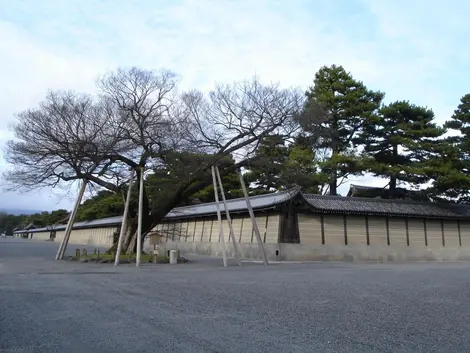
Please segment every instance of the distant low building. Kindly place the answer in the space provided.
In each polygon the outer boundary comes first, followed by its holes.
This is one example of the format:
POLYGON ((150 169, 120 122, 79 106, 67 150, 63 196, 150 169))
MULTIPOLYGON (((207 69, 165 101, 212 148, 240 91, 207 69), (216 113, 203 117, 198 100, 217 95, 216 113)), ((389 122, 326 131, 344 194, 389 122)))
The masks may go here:
POLYGON ((410 190, 403 188, 396 188, 393 192, 387 187, 379 187, 359 185, 351 184, 348 192, 347 197, 359 197, 370 198, 393 199, 413 200, 418 201, 430 201, 426 194, 421 191, 417 190, 410 190))

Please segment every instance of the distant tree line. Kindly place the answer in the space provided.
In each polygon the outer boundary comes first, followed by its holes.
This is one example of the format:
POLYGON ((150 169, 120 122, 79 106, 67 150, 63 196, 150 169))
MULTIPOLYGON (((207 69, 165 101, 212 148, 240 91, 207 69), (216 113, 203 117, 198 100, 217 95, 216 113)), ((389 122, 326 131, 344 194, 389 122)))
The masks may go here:
POLYGON ((13 234, 13 230, 17 228, 21 229, 26 227, 32 224, 36 227, 43 227, 49 225, 55 224, 67 219, 68 215, 68 211, 64 209, 60 209, 50 212, 45 212, 28 215, 12 215, 5 212, 0 212, 0 233, 4 233, 8 235, 13 234))
MULTIPOLYGON (((71 92, 51 92, 38 107, 19 113, 13 131, 17 138, 9 143, 4 155, 13 167, 3 177, 11 189, 29 190, 45 186, 63 186, 80 179, 87 179, 97 192, 80 206, 78 218, 84 220, 122 214, 125 195, 131 170, 140 175, 142 165, 146 168, 144 187, 144 230, 152 229, 173 207, 214 200, 210 167, 216 164, 220 167, 228 199, 242 196, 236 171, 242 169, 252 195, 298 186, 311 193, 337 195, 339 187, 350 177, 369 173, 388 180, 386 198, 400 197, 395 191, 402 187, 418 190, 428 199, 468 202, 470 186, 470 94, 463 96, 453 115, 443 124, 438 124, 431 108, 416 105, 406 100, 384 103, 385 93, 371 89, 339 65, 321 67, 306 93, 294 88, 283 89, 278 84, 263 84, 256 79, 218 86, 207 95, 197 91, 179 92, 176 74, 163 70, 154 72, 137 68, 121 69, 102 76, 98 81, 99 96, 95 97, 71 92)), ((135 245, 137 190, 135 186, 131 206, 131 220, 125 242, 130 252, 135 245)))

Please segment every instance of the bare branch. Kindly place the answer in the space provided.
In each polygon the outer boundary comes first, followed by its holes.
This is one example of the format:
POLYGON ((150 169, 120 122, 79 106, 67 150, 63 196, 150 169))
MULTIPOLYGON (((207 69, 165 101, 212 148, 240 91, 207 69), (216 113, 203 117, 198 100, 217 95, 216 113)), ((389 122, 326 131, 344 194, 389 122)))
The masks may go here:
POLYGON ((249 146, 257 143, 262 137, 274 133, 288 137, 299 128, 295 118, 301 112, 305 99, 303 94, 300 90, 292 89, 282 89, 276 84, 265 85, 254 79, 248 81, 237 82, 231 85, 218 85, 214 91, 210 92, 208 99, 204 99, 202 94, 194 91, 184 94, 183 101, 187 107, 188 121, 187 126, 188 136, 193 144, 213 153, 230 154, 238 151, 242 148, 246 148, 246 155, 254 149, 249 146))
POLYGON ((17 121, 12 127, 16 140, 9 141, 5 153, 5 160, 14 167, 7 171, 4 176, 7 183, 7 188, 12 189, 26 191, 43 187, 54 187, 63 182, 67 183, 82 178, 94 179, 99 175, 106 174, 109 164, 103 157, 103 153, 115 153, 119 146, 119 135, 115 130, 113 125, 107 118, 105 106, 99 103, 95 103, 92 97, 71 92, 50 92, 37 108, 18 113, 17 121))
POLYGON ((102 76, 98 81, 98 85, 105 100, 111 102, 116 110, 116 118, 127 141, 133 145, 135 154, 119 159, 123 162, 131 166, 135 163, 143 166, 153 156, 157 156, 173 146, 175 130, 179 125, 180 113, 176 91, 177 82, 175 73, 164 70, 157 72, 145 70, 133 67, 129 69, 120 69, 102 76))

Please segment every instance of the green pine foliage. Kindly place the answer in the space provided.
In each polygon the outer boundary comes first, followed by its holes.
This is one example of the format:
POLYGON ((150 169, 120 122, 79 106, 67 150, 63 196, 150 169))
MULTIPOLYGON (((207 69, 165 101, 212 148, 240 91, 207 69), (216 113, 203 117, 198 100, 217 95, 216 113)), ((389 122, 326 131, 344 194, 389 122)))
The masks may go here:
POLYGON ((313 86, 306 92, 307 100, 304 113, 300 117, 301 128, 315 139, 314 149, 325 149, 329 151, 329 157, 322 162, 322 172, 327 176, 329 187, 329 192, 332 196, 337 194, 338 181, 345 176, 361 174, 363 170, 357 150, 357 145, 356 141, 360 136, 368 120, 380 108, 384 93, 368 89, 362 82, 355 79, 341 66, 333 65, 329 67, 323 67, 316 73, 313 86))
POLYGON ((77 221, 85 221, 109 217, 118 216, 122 215, 124 210, 124 202, 123 195, 114 193, 106 190, 100 190, 97 194, 90 198, 86 200, 81 204, 77 213, 77 221))
POLYGON ((466 203, 470 202, 470 93, 461 98, 460 103, 454 112, 450 120, 446 122, 444 126, 449 130, 449 136, 443 140, 439 147, 439 160, 432 166, 434 167, 432 175, 434 180, 433 186, 430 190, 436 195, 440 195, 466 203))
MULTIPOLYGON (((470 94, 463 96, 452 117, 442 127, 438 125, 431 109, 415 105, 407 101, 397 101, 383 106, 384 93, 370 89, 362 82, 356 79, 340 65, 323 66, 316 74, 313 84, 306 93, 305 106, 298 119, 298 133, 293 140, 286 141, 284 136, 274 134, 263 138, 256 150, 244 178, 250 194, 254 195, 300 186, 305 193, 320 193, 326 185, 331 195, 337 195, 341 180, 349 176, 371 173, 375 176, 388 179, 389 187, 386 197, 400 197, 400 184, 417 188, 433 184, 419 196, 425 199, 453 198, 461 202, 470 202, 470 94)), ((146 176, 145 182, 151 205, 173 194, 178 186, 202 164, 210 162, 210 155, 175 151, 169 151, 162 158, 161 165, 146 176)), ((119 194, 102 190, 79 206, 78 221, 122 215, 126 190, 119 194)), ((0 231, 11 233, 15 227, 23 227, 32 223, 38 227, 65 221, 68 215, 66 209, 26 216, 14 216, 0 213, 0 231)), ((226 199, 243 197, 238 174, 234 172, 222 177, 226 199)), ((209 185, 180 202, 180 206, 214 201, 213 185, 209 185)), ((131 202, 131 209, 137 209, 138 188, 135 184, 131 202)), ((231 166, 236 162, 230 156, 219 163, 223 166, 231 166)))
POLYGON ((249 172, 244 175, 246 183, 250 185, 250 194, 254 195, 272 192, 278 190, 283 190, 299 186, 306 192, 313 193, 319 193, 319 186, 326 181, 323 174, 319 172, 319 166, 316 160, 314 151, 309 138, 300 133, 293 142, 289 143, 281 136, 277 135, 267 137, 262 140, 255 154, 255 161, 249 167, 249 172))
MULTIPOLYGON (((170 194, 174 192, 176 187, 201 164, 208 163, 210 156, 202 154, 174 152, 167 154, 160 168, 154 170, 146 179, 148 193, 150 198, 155 200, 166 197, 170 194)), ((234 172, 222 177, 225 195, 227 199, 242 197, 243 195, 237 173, 234 172)), ((187 205, 199 202, 213 202, 215 199, 213 186, 209 185, 192 195, 188 198, 181 201, 180 206, 187 205)), ((233 158, 226 158, 218 163, 220 168, 234 164, 233 158)), ((208 176, 211 173, 209 169, 208 176)))
POLYGON ((431 179, 427 174, 429 166, 429 160, 433 157, 438 139, 444 134, 444 129, 436 125, 434 121, 434 114, 432 110, 414 105, 406 101, 398 101, 382 107, 378 113, 369 118, 363 130, 362 139, 364 150, 367 171, 379 177, 387 178, 389 182, 389 189, 392 196, 400 182, 405 182, 416 187, 427 182, 431 179))
POLYGON ((283 183, 288 188, 295 186, 300 186, 305 193, 319 193, 321 185, 325 184, 328 181, 324 173, 322 173, 313 148, 310 139, 304 135, 299 135, 295 140, 288 148, 288 157, 285 163, 285 167, 283 171, 283 183))
POLYGON ((280 135, 274 135, 263 138, 255 153, 254 157, 255 161, 250 164, 248 173, 246 173, 244 177, 251 186, 253 193, 258 194, 282 189, 284 186, 284 182, 282 179, 282 173, 289 155, 288 149, 285 145, 285 141, 280 135))

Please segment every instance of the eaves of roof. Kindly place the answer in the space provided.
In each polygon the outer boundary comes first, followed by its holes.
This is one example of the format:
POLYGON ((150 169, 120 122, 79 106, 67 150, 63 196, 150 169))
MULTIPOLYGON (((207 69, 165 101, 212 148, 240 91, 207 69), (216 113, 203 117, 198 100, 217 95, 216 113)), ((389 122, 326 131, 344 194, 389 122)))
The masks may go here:
POLYGON ((385 216, 410 217, 435 218, 446 219, 468 219, 470 215, 470 207, 465 205, 443 204, 424 202, 409 200, 377 199, 353 197, 327 196, 308 194, 301 194, 307 204, 313 211, 325 213, 348 214, 385 216))

